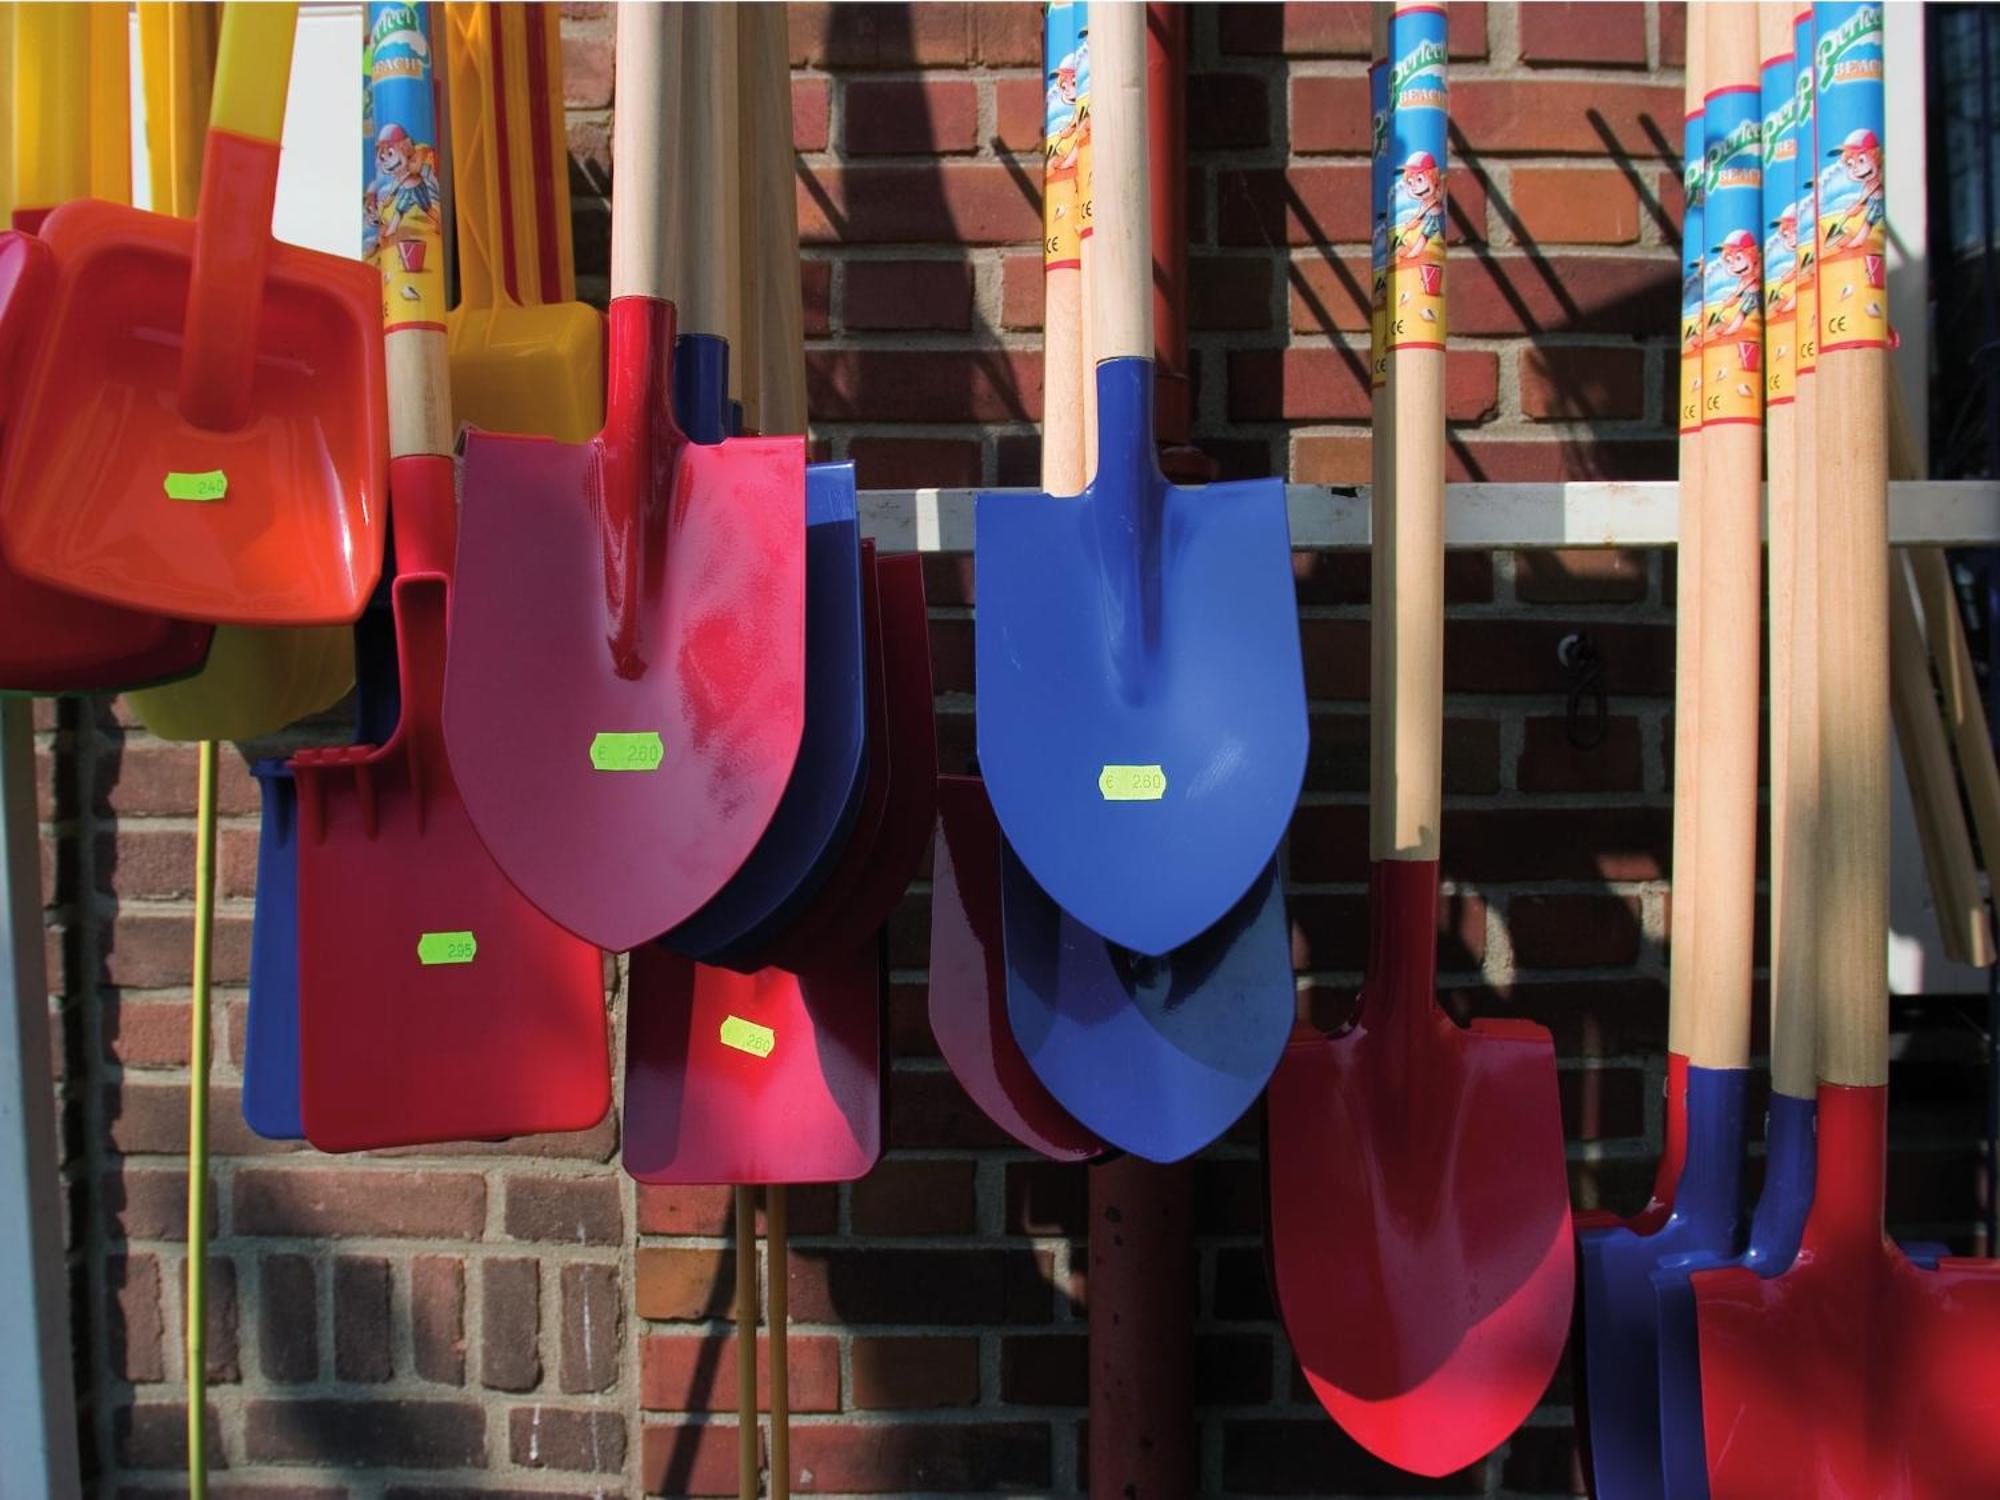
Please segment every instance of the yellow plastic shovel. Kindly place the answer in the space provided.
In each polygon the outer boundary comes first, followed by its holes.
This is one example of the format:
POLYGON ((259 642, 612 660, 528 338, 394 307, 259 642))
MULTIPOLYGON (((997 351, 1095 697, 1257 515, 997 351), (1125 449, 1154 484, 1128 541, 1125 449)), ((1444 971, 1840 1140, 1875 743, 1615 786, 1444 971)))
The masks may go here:
POLYGON ((604 426, 605 357, 604 317, 575 296, 559 40, 554 7, 544 4, 463 3, 445 5, 457 241, 463 300, 447 316, 452 397, 462 421, 495 432, 550 436, 569 445, 586 442, 604 426))
MULTIPOLYGON (((351 627, 273 628, 217 626, 204 668, 189 678, 127 694, 134 711, 152 734, 171 740, 248 739, 269 734, 341 700, 355 680, 351 627)), ((220 7, 177 0, 142 0, 138 7, 146 122, 147 166, 155 210, 189 218, 194 215, 219 32, 220 7)), ((116 110, 127 140, 124 58, 125 18, 119 7, 93 7, 92 180, 96 196, 109 196, 97 185, 114 177, 124 163, 109 160, 97 118, 101 110, 116 110), (97 58, 115 47, 119 92, 99 89, 97 58)))

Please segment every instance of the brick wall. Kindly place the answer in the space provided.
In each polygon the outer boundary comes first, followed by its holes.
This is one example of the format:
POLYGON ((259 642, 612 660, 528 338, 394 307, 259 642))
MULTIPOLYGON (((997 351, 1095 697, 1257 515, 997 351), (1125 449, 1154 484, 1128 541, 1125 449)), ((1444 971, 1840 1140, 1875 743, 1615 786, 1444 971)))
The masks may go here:
MULTIPOLYGON (((210 1376, 220 1478, 241 1499, 733 1493, 735 1376, 725 1190, 638 1190, 616 1169, 613 1123, 581 1136, 333 1161, 251 1138, 236 1109, 255 849, 256 789, 233 753, 225 767, 210 1376)), ((1541 554, 1451 559, 1442 980, 1461 1013, 1533 1016, 1557 1033, 1578 1201, 1636 1203, 1657 1144, 1668 894, 1672 574, 1654 554, 1541 554), (1585 629, 1602 653, 1611 718, 1600 749, 1570 747, 1557 642, 1585 629)), ((1027 481, 1036 472, 1038 15, 1027 5, 794 7, 794 98, 815 436, 873 486, 1027 481)), ((1012 1150, 967 1104, 935 1056, 923 1018, 927 901, 920 888, 895 921, 890 1156, 865 1183, 793 1194, 794 1488, 821 1492, 1081 1490, 1085 1177, 1012 1150)), ((1509 479, 1671 473, 1664 352, 1673 318, 1681 15, 1677 5, 1455 5, 1452 458, 1456 475, 1509 479)), ((104 1495, 173 1494, 183 1419, 184 1125, 194 752, 153 741, 112 707, 42 705, 52 988, 57 995, 85 1451, 104 1495)), ((1246 5, 1195 12, 1189 121, 1196 437, 1228 472, 1350 483, 1366 471, 1363 7, 1246 5)), ((1529 1429, 1481 1469, 1434 1487, 1384 1473, 1346 1443, 1306 1395, 1272 1320, 1261 1267, 1258 1166, 1247 1126, 1197 1165, 1200 1489, 1229 1495, 1571 1492, 1565 1380, 1529 1429)), ((1337 1017, 1363 960, 1367 566, 1347 555, 1298 563, 1316 744, 1291 849, 1296 960, 1313 1014, 1337 1017)), ((1906 1228, 1968 1244, 1975 1213, 1976 1086, 1948 1068, 1905 1060, 1898 1075, 1925 1104, 1900 1122, 1893 1211, 1906 1228)), ((603 296, 612 42, 603 6, 564 7, 584 287, 603 296)), ((970 564, 931 566, 942 749, 956 770, 971 746, 970 564)), ((286 741, 344 739, 332 720, 286 741)))

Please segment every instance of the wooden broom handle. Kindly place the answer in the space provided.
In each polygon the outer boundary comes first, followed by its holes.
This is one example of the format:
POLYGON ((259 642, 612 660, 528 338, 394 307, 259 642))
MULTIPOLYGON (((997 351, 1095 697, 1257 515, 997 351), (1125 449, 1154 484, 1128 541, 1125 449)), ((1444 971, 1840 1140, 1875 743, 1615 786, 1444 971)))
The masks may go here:
POLYGON ((615 58, 617 89, 613 122, 611 297, 637 296, 674 300, 672 238, 688 211, 684 198, 685 174, 669 171, 668 146, 683 117, 681 56, 684 49, 685 11, 680 3, 620 5, 616 9, 615 58))
POLYGON ((731 170, 740 120, 738 105, 738 6, 732 3, 686 5, 681 75, 684 109, 678 123, 676 155, 682 258, 675 271, 679 333, 732 338, 738 330, 741 269, 734 243, 741 211, 738 172, 731 170))
MULTIPOLYGON (((1761 623, 1761 532, 1762 426, 1758 420, 1707 423, 1700 438, 1704 508, 1700 568, 1700 792, 1695 817, 1700 866, 1692 891, 1698 944, 1691 967, 1695 989, 1688 1033, 1688 1060, 1705 1069, 1747 1068, 1750 1048, 1760 714, 1757 641, 1761 623)), ((1757 9, 1743 0, 1705 5, 1708 14, 1704 73, 1710 100, 1729 89, 1758 86, 1757 9)), ((1714 245, 1720 230, 1710 203, 1705 214, 1703 243, 1714 245)), ((1716 377, 1722 350, 1704 354, 1703 381, 1716 377)), ((1757 370, 1732 369, 1726 380, 1762 382, 1757 370)))
MULTIPOLYGON (((1386 378, 1380 403, 1382 430, 1388 440, 1391 494, 1372 546, 1373 629, 1379 632, 1371 710, 1381 726, 1376 776, 1387 775, 1387 785, 1371 787, 1371 858, 1434 862, 1440 846, 1443 673, 1445 418, 1445 352, 1439 348, 1392 346, 1386 352, 1386 378)), ((1394 14, 1411 6, 1378 5, 1377 20, 1392 67, 1394 14)), ((1391 273, 1389 318, 1395 320, 1396 280, 1391 273)), ((1393 122, 1396 103, 1392 86, 1389 105, 1393 122)))
POLYGON ((1146 6, 1136 0, 1093 0, 1089 9, 1094 196, 1092 319, 1093 355, 1097 362, 1120 358, 1153 359, 1151 237, 1148 172, 1146 80, 1146 6))

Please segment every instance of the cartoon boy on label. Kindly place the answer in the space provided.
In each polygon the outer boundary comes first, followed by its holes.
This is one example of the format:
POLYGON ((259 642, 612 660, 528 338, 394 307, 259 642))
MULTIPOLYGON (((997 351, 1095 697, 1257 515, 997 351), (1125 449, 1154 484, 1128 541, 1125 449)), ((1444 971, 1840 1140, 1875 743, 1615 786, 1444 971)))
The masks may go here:
POLYGON ((412 139, 402 127, 392 122, 383 126, 375 138, 376 179, 370 186, 382 244, 396 243, 406 271, 423 271, 423 243, 441 235, 439 208, 440 193, 434 149, 412 139))
POLYGON ((1822 173, 1820 191, 1823 213, 1832 220, 1824 234, 1824 251, 1829 258, 1843 250, 1862 248, 1871 242, 1884 219, 1885 207, 1880 141, 1872 130, 1861 128, 1851 131, 1838 148, 1826 154, 1838 159, 1822 173))
POLYGON ((1441 171, 1432 153, 1420 149, 1411 153, 1399 170, 1401 180, 1398 200, 1400 211, 1395 226, 1393 250, 1396 260, 1415 262, 1428 259, 1433 245, 1441 246, 1444 233, 1444 190, 1441 171))
POLYGON ((1797 287, 1796 279, 1798 243, 1796 205, 1785 205, 1779 219, 1772 224, 1773 233, 1766 240, 1768 262, 1766 272, 1767 286, 1776 293, 1766 315, 1775 319, 1795 312, 1797 287))
POLYGON ((1708 300, 1727 305, 1727 315, 1711 314, 1711 337, 1722 339, 1731 338, 1758 318, 1761 310, 1762 288, 1761 258, 1754 235, 1740 227, 1730 232, 1717 249, 1717 275, 1712 279, 1725 282, 1733 279, 1734 287, 1725 287, 1721 294, 1708 300))

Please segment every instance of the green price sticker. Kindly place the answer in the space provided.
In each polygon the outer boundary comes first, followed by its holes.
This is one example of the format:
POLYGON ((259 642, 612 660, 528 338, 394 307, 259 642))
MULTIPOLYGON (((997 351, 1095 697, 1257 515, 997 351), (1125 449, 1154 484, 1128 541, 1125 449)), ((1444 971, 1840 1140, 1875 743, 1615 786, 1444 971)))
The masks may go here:
POLYGON ((163 478, 163 491, 170 500, 193 502, 215 502, 226 498, 228 483, 226 473, 218 469, 199 472, 169 471, 163 478))
POLYGON ((610 772, 650 772, 658 769, 664 757, 664 750, 660 735, 656 732, 600 732, 594 736, 590 750, 591 763, 596 770, 610 772))
POLYGON ((1098 780, 1098 788, 1105 801, 1156 801, 1163 799, 1167 784, 1163 767, 1159 765, 1107 765, 1103 767, 1098 780))
POLYGON ((473 962, 477 953, 477 939, 472 931, 445 931, 422 933, 416 946, 420 965, 427 966, 465 964, 473 962))
POLYGON ((762 1058, 768 1057, 774 1048, 775 1038, 773 1029, 734 1015, 728 1015, 721 1024, 719 1039, 724 1046, 762 1058))

